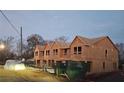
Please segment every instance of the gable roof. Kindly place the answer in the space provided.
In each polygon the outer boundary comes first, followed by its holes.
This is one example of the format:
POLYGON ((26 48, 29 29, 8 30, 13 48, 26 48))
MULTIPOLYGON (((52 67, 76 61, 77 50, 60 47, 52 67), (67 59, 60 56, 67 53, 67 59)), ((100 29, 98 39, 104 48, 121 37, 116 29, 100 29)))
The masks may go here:
POLYGON ((43 51, 45 47, 46 46, 40 45, 36 45, 35 51, 37 49, 41 51, 43 51))
POLYGON ((44 46, 45 48, 43 49, 45 49, 47 45, 50 49, 52 47, 53 43, 54 42, 50 42, 48 44, 47 42, 44 46))
POLYGON ((53 46, 55 44, 59 45, 60 48, 69 48, 70 45, 71 44, 63 41, 54 41, 54 42, 53 46))
POLYGON ((108 39, 117 51, 119 52, 118 48, 116 46, 108 36, 106 38, 108 39))
POLYGON ((99 38, 92 38, 92 39, 80 36, 76 36, 77 39, 78 37, 81 41, 82 42, 87 45, 91 45, 94 44, 99 41, 107 37, 108 36, 97 37, 99 38))
POLYGON ((88 38, 80 36, 76 36, 74 40, 72 42, 77 38, 83 43, 86 45, 93 45, 99 42, 104 39, 108 39, 114 47, 118 50, 116 46, 115 45, 108 36, 103 36, 96 38, 88 38))
POLYGON ((104 36, 96 38, 88 38, 80 36, 76 36, 74 40, 70 43, 69 43, 62 41, 58 41, 50 42, 43 46, 41 45, 36 45, 35 51, 37 49, 41 51, 43 51, 46 47, 47 44, 49 46, 47 47, 53 48, 51 47, 55 44, 58 44, 61 49, 64 48, 69 48, 76 38, 77 38, 83 43, 85 44, 83 45, 90 45, 88 46, 93 45, 99 42, 104 39, 108 39, 115 48, 116 50, 117 48, 117 52, 118 51, 117 47, 115 45, 108 36, 104 36))

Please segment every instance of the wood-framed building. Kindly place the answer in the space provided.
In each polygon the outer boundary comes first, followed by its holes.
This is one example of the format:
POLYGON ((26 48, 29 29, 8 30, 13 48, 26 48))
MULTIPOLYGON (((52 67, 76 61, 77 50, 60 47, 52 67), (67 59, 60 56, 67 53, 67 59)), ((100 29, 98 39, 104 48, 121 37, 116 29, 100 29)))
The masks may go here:
POLYGON ((116 71, 118 68, 118 60, 119 62, 118 55, 118 50, 114 44, 108 36, 104 36, 97 38, 93 38, 91 39, 80 36, 76 36, 72 42, 70 43, 63 42, 57 41, 52 42, 54 43, 47 43, 46 45, 42 46, 37 45, 34 53, 34 57, 37 66, 41 66, 41 68, 43 64, 47 64, 48 67, 52 67, 56 62, 68 62, 70 60, 78 62, 89 62, 90 66, 90 69, 88 73, 89 74, 97 73, 106 72, 116 71))

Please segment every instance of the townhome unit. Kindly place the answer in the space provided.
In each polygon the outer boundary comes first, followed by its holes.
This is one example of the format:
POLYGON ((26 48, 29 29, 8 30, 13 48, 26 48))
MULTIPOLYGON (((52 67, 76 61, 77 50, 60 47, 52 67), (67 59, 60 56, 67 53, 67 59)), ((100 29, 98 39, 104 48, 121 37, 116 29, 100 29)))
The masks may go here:
POLYGON ((80 36, 76 36, 72 42, 70 43, 63 42, 57 41, 52 42, 54 43, 49 43, 43 46, 37 45, 34 53, 34 57, 37 66, 41 66, 41 68, 43 64, 47 64, 48 67, 52 67, 55 63, 60 62, 69 62, 71 59, 71 61, 80 62, 85 62, 89 64, 90 64, 90 68, 88 74, 96 73, 107 72, 116 71, 118 68, 118 50, 114 44, 113 43, 108 36, 101 37, 97 38, 93 38, 91 39, 80 36))
POLYGON ((41 61, 42 64, 44 64, 42 65, 47 64, 47 67, 52 67, 54 63, 52 59, 53 51, 52 52, 52 47, 53 43, 48 43, 45 45, 44 52, 44 60, 41 61))
POLYGON ((45 46, 37 45, 36 46, 34 54, 34 57, 36 64, 37 67, 42 67, 43 63, 42 63, 44 59, 44 55, 45 53, 44 52, 45 46))
POLYGON ((70 46, 70 53, 71 57, 70 59, 74 61, 82 61, 89 62, 90 66, 89 74, 103 72, 109 72, 114 71, 118 69, 118 50, 111 40, 110 39, 110 38, 106 36, 104 37, 95 38, 91 39, 79 36, 76 36, 74 40, 72 42, 70 46))
POLYGON ((61 41, 55 41, 53 44, 51 50, 52 48, 53 53, 52 58, 54 61, 55 62, 63 62, 69 60, 70 60, 70 50, 69 45, 71 44, 61 41))

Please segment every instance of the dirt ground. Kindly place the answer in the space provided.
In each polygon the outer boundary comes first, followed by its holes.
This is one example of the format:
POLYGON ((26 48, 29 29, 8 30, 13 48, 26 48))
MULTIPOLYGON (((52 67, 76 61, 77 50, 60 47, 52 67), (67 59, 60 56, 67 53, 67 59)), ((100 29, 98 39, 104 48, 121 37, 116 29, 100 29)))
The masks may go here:
POLYGON ((122 70, 118 70, 120 71, 106 73, 98 74, 93 75, 86 77, 84 81, 95 82, 124 82, 124 71, 122 70))
POLYGON ((94 81, 98 82, 124 82, 124 71, 117 71, 119 72, 115 72, 104 77, 103 77, 100 78, 94 81))
POLYGON ((41 71, 40 71, 37 69, 31 69, 27 68, 26 70, 18 71, 14 71, 6 70, 2 67, 4 66, 0 66, 0 82, 59 82, 64 81, 63 78, 58 77, 48 73, 41 71))

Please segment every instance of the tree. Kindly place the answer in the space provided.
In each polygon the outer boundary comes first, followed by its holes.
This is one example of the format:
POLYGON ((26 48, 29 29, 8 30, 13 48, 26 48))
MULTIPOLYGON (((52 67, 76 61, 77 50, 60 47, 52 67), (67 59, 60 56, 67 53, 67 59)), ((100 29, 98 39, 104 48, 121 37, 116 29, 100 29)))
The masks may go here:
POLYGON ((64 36, 63 36, 56 38, 55 41, 61 41, 59 42, 63 41, 61 42, 66 42, 68 38, 64 36))
POLYGON ((38 44, 40 45, 44 45, 45 41, 40 35, 36 34, 31 34, 33 35, 28 36, 27 41, 29 48, 32 49, 38 44))
POLYGON ((124 43, 117 43, 116 46, 117 47, 119 51, 119 54, 120 62, 121 60, 124 64, 123 60, 124 62, 124 43))
POLYGON ((34 49, 36 45, 44 45, 45 44, 45 40, 42 38, 43 37, 37 34, 33 34, 29 36, 28 35, 27 42, 27 47, 26 45, 28 56, 29 54, 30 58, 32 58, 34 54, 34 49))
POLYGON ((0 43, 4 44, 5 46, 5 48, 0 50, 0 64, 4 64, 6 59, 10 58, 14 58, 15 57, 15 53, 12 52, 13 44, 14 37, 10 37, 12 36, 5 38, 4 39, 0 39, 0 43))
POLYGON ((124 63, 124 43, 117 43, 116 46, 118 48, 119 52, 119 69, 122 69, 124 67, 122 66, 124 63))

